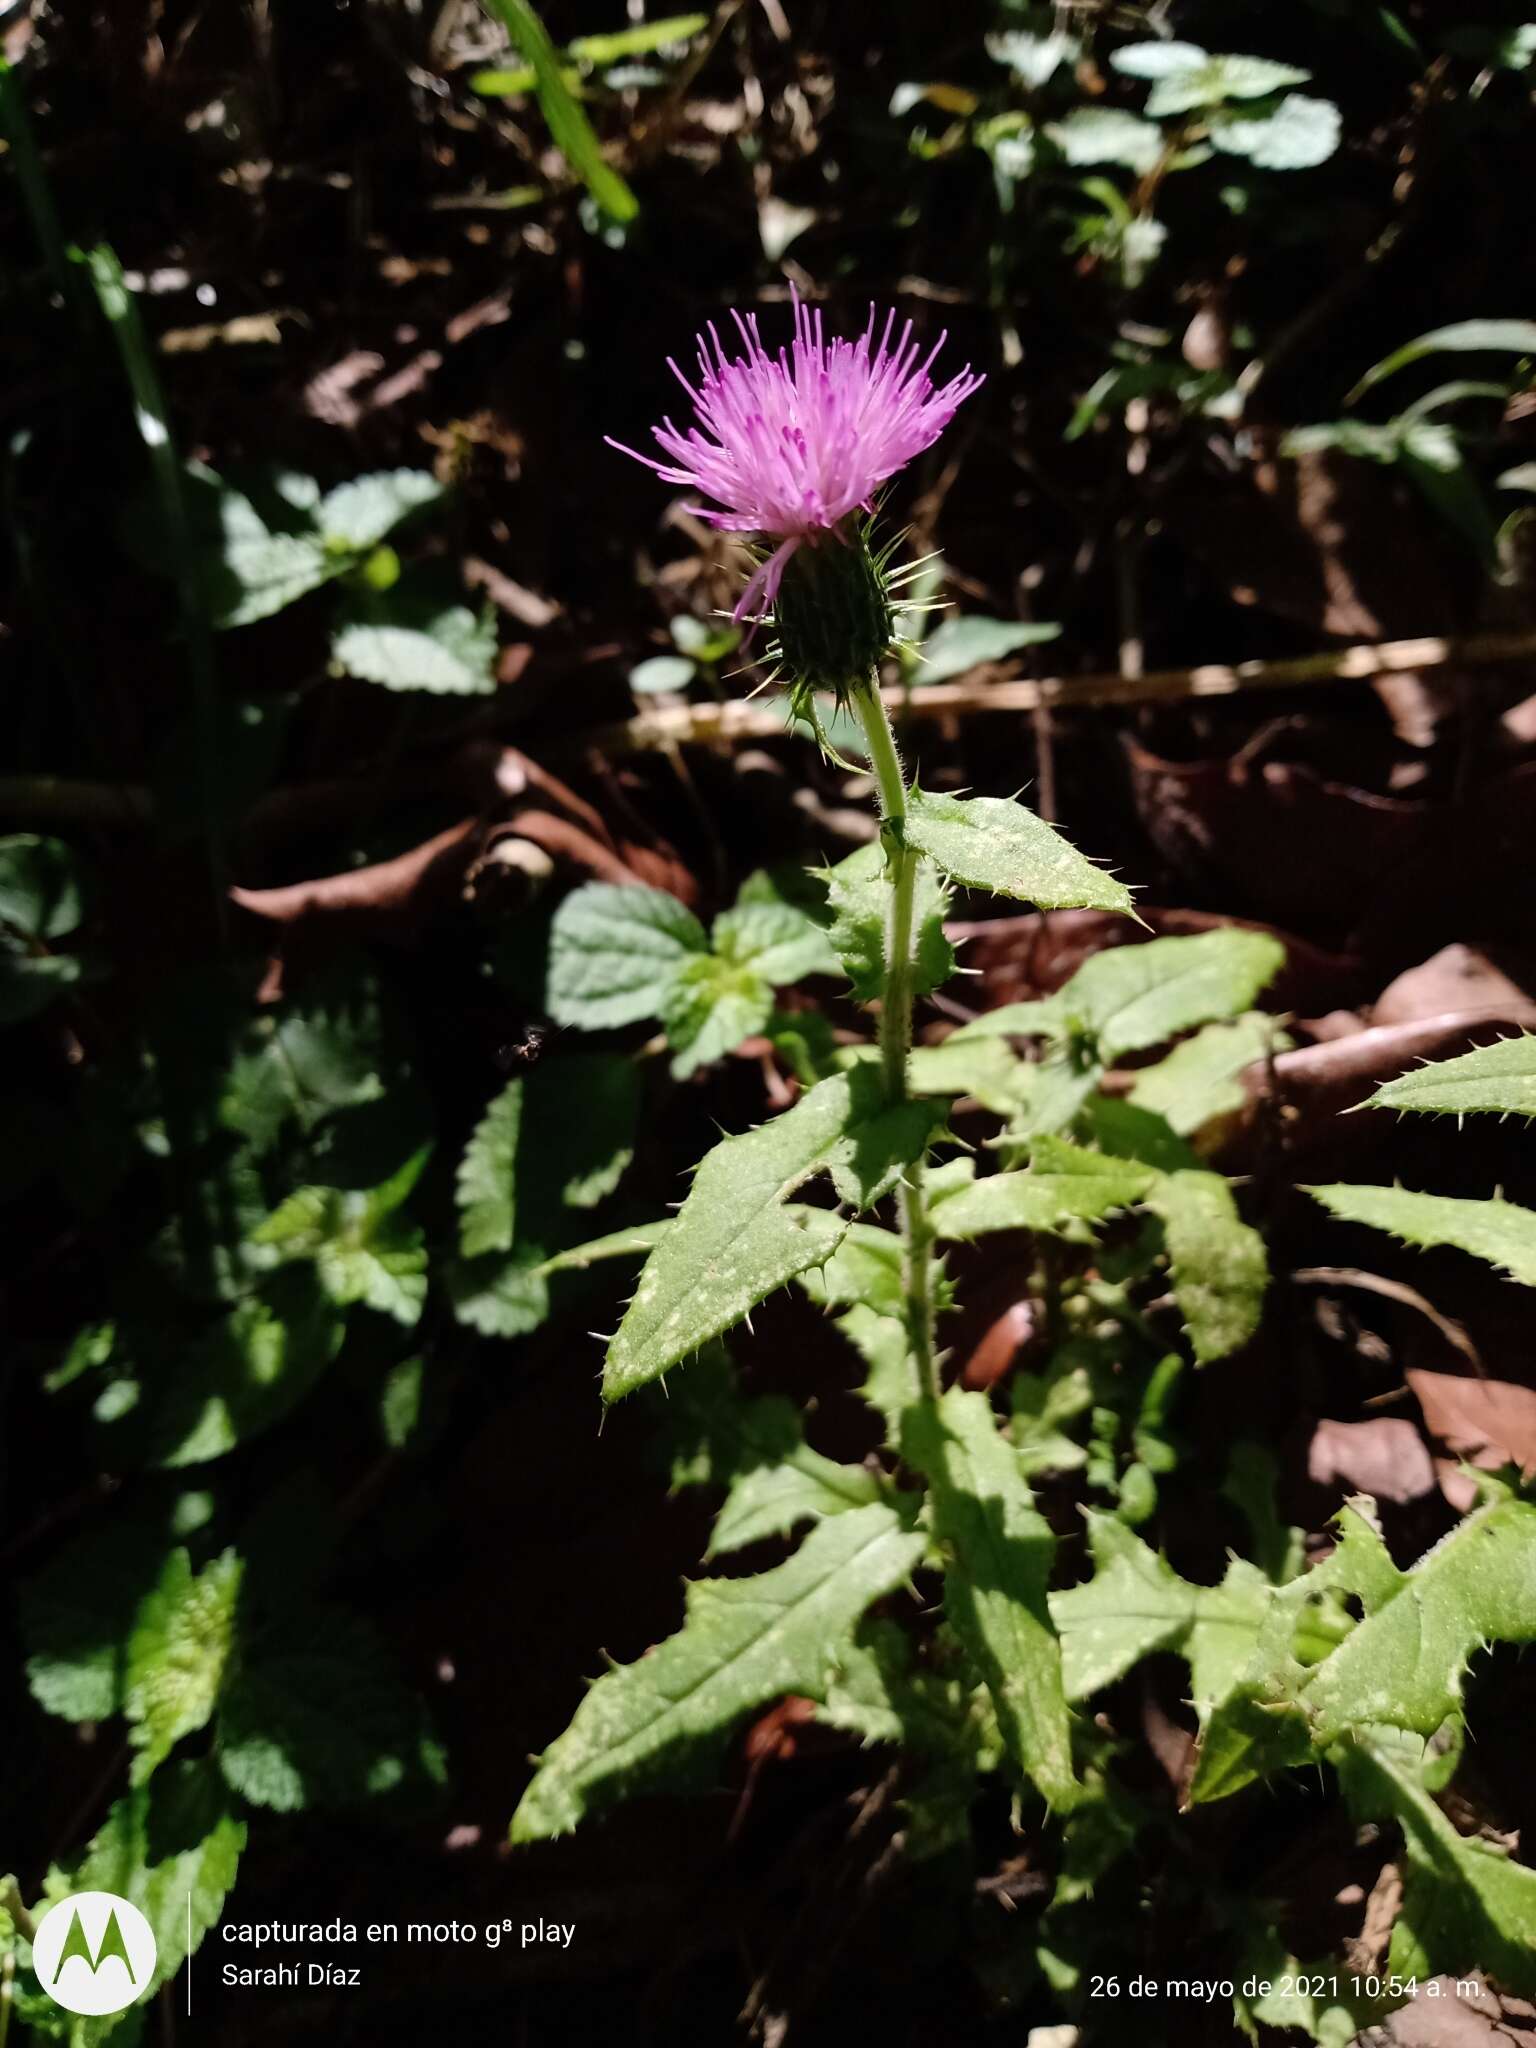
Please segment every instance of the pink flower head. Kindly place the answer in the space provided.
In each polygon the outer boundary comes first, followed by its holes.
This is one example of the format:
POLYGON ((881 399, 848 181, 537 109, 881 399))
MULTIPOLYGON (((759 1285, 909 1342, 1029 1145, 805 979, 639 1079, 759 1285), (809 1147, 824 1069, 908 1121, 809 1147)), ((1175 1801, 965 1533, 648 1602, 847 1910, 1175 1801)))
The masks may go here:
POLYGON ((771 608, 790 558, 802 543, 836 530, 849 512, 871 509, 877 489, 938 438, 962 402, 984 382, 967 368, 937 390, 928 375, 946 336, 922 360, 909 320, 893 343, 894 311, 876 340, 876 311, 858 340, 824 339, 822 313, 803 305, 795 293, 793 345, 772 357, 761 344, 756 316, 732 313, 746 353, 728 360, 712 322, 698 338, 699 387, 696 391, 671 358, 669 364, 693 402, 699 425, 680 431, 669 417, 652 434, 671 462, 662 463, 611 440, 609 444, 651 466, 665 481, 694 488, 722 509, 691 508, 719 529, 761 533, 778 543, 750 581, 734 613, 738 622, 760 603, 771 608))

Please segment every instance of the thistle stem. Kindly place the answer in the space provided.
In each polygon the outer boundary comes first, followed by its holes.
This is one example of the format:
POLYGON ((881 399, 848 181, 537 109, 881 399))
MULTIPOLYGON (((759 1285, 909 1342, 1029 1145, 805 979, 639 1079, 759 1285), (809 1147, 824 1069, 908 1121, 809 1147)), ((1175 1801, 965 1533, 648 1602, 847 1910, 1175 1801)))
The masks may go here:
MULTIPOLYGON (((879 1044, 888 1097, 894 1103, 908 1099, 908 1058, 912 1044, 914 911, 919 854, 905 844, 906 788, 888 712, 874 678, 852 691, 850 702, 865 735, 878 788, 890 886, 885 953, 885 978, 879 1024, 879 1044)), ((923 1159, 911 1165, 899 1191, 899 1218, 903 1247, 903 1287, 909 1343, 921 1398, 936 1402, 940 1392, 931 1283, 932 1229, 927 1216, 923 1159)))

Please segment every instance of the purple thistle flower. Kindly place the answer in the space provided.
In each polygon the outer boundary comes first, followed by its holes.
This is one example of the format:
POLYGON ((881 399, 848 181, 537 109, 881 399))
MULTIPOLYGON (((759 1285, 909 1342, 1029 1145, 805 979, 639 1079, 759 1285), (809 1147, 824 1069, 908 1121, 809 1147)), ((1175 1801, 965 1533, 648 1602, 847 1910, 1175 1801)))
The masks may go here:
POLYGON ((850 512, 871 510, 877 489, 938 438, 962 402, 985 381, 967 368, 937 390, 928 375, 946 336, 922 360, 909 320, 893 343, 894 311, 876 340, 876 310, 858 340, 824 339, 822 313, 804 306, 795 292, 793 345, 772 357, 761 344, 756 316, 732 312, 746 355, 728 360, 712 322, 698 338, 699 387, 696 391, 669 357, 669 364, 693 402, 699 425, 681 431, 669 417, 652 434, 671 462, 659 462, 610 439, 608 444, 653 468, 665 481, 694 488, 722 509, 689 508, 719 529, 759 533, 777 543, 747 585, 734 612, 737 621, 776 599, 786 566, 800 545, 837 530, 850 512))

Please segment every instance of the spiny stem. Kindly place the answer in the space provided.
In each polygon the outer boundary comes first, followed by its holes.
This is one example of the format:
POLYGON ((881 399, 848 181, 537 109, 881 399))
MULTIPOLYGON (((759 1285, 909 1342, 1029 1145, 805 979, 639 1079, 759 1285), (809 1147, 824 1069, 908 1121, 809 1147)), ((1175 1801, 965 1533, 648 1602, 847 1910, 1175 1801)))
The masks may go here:
MULTIPOLYGON (((919 855, 905 843, 906 789, 889 715, 874 678, 851 691, 850 703, 863 728, 879 793, 890 885, 879 1042, 888 1098, 895 1103, 908 1097, 908 1058, 912 1043, 914 908, 919 855)), ((926 1209, 923 1159, 910 1166, 899 1195, 899 1217, 903 1246, 903 1286, 909 1341, 922 1397, 936 1402, 940 1389, 935 1347, 931 1273, 932 1232, 926 1209)))

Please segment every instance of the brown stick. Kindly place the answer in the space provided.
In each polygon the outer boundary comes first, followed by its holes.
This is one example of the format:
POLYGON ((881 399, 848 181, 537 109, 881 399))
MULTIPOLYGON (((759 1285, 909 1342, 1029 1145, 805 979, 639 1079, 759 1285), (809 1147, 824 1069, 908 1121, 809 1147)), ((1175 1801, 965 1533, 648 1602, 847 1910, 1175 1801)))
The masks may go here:
MULTIPOLYGON (((1536 631, 1449 638, 1434 636, 1353 647, 1291 659, 1203 665, 1131 676, 1113 671, 1077 677, 954 682, 883 691, 889 706, 911 720, 990 711, 1019 713, 1043 708, 1168 702, 1261 689, 1294 688, 1451 665, 1478 666, 1536 657, 1536 631)), ((736 699, 722 704, 649 709, 624 722, 563 738, 549 753, 585 749, 611 755, 654 750, 682 743, 722 742, 779 735, 785 730, 782 712, 775 704, 736 699)))

